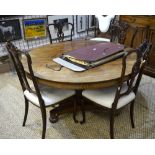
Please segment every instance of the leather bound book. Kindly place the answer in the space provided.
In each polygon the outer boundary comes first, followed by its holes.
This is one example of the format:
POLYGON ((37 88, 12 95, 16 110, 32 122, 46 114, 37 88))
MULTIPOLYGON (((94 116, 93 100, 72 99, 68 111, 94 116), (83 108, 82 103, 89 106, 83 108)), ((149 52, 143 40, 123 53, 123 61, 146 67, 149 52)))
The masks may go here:
POLYGON ((121 51, 123 51, 124 47, 124 45, 120 44, 118 44, 110 42, 106 42, 104 43, 100 43, 93 45, 82 48, 69 52, 64 55, 66 58, 66 56, 74 58, 78 60, 81 60, 87 62, 95 62, 108 57, 117 53, 121 51))
POLYGON ((94 45, 89 46, 72 51, 64 54, 57 58, 54 58, 53 61, 74 71, 76 71, 80 72, 97 66, 114 60, 122 56, 123 56, 124 52, 122 52, 124 49, 124 45, 108 42, 104 43, 98 43, 94 45))

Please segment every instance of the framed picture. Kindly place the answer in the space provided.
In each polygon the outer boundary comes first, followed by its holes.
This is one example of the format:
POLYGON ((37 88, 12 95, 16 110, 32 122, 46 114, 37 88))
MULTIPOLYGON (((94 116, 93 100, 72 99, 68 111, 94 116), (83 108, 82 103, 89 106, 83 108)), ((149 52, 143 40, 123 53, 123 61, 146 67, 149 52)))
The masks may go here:
POLYGON ((88 15, 88 29, 94 29, 96 25, 96 20, 95 15, 88 15))
POLYGON ((1 20, 0 23, 0 42, 6 42, 7 40, 11 40, 10 41, 22 39, 21 30, 19 19, 14 19, 12 20, 1 20))
MULTIPOLYGON (((71 24, 75 23, 72 21, 74 20, 72 15, 55 15, 51 16, 47 16, 47 20, 48 24, 55 24, 60 22, 65 24, 62 24, 66 26, 63 27, 64 37, 70 36, 71 34, 71 25, 66 24, 69 23, 73 23, 71 24)), ((57 39, 57 29, 53 26, 51 26, 49 27, 51 35, 53 40, 57 39)))
POLYGON ((76 18, 76 23, 77 33, 83 32, 86 31, 86 16, 84 15, 77 15, 76 18))
POLYGON ((39 18, 41 19, 24 19, 23 22, 23 28, 25 40, 30 40, 35 39, 42 38, 47 36, 46 27, 46 19, 45 19, 39 18))

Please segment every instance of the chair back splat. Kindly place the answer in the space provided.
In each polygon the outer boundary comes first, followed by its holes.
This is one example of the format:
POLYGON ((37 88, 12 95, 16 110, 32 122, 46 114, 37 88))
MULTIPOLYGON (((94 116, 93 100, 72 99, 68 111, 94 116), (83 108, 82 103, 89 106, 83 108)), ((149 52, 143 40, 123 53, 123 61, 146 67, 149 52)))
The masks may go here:
POLYGON ((117 42, 123 44, 124 44, 126 37, 127 30, 128 28, 128 24, 125 22, 120 21, 115 19, 113 19, 110 24, 109 33, 111 37, 111 40, 109 41, 113 42, 117 42))
POLYGON ((131 47, 135 48, 137 44, 141 44, 142 43, 146 40, 149 40, 150 36, 149 27, 148 26, 144 27, 140 27, 136 26, 137 27, 131 27, 131 28, 133 32, 131 39, 130 47, 131 47))
MULTIPOLYGON (((58 40, 58 42, 63 42, 65 38, 64 30, 66 26, 67 27, 68 27, 69 31, 70 29, 69 39, 65 40, 68 41, 72 41, 72 38, 74 30, 74 25, 71 23, 66 23, 61 20, 59 20, 55 23, 51 23, 46 25, 48 26, 46 26, 48 34, 49 34, 50 41, 51 45, 53 40, 58 40), (52 31, 56 31, 56 38, 52 38, 52 31)), ((48 24, 48 15, 47 17, 47 22, 48 24)))

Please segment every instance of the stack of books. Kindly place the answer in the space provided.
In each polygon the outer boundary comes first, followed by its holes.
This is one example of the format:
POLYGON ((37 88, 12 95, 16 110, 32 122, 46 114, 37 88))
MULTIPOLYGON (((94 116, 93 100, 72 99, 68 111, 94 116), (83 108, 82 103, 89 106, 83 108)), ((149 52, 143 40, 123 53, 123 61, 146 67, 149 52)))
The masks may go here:
POLYGON ((69 52, 66 53, 57 58, 56 58, 52 60, 72 70, 77 71, 82 71, 95 67, 104 63, 106 63, 122 56, 123 56, 124 52, 123 53, 124 47, 124 45, 110 42, 107 42, 103 43, 98 43, 94 45, 89 46, 82 48, 69 52))

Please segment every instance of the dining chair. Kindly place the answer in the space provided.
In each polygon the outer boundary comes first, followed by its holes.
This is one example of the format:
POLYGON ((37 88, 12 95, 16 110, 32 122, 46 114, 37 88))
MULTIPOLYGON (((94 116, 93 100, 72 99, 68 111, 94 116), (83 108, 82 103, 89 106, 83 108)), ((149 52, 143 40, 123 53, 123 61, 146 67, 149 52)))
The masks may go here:
POLYGON ((104 15, 95 15, 95 16, 98 21, 99 28, 98 29, 98 33, 97 37, 95 34, 95 37, 90 39, 90 40, 95 41, 99 41, 110 42, 110 40, 109 36, 110 38, 109 31, 112 19, 115 18, 115 15, 106 15, 108 16, 104 15))
MULTIPOLYGON (((132 128, 135 128, 133 115, 134 111, 134 104, 139 84, 142 77, 143 70, 148 58, 149 53, 152 45, 146 41, 142 44, 141 44, 139 48, 135 49, 131 49, 126 50, 124 55, 122 59, 122 66, 120 79, 118 85, 113 87, 97 89, 95 90, 85 90, 82 92, 83 100, 88 101, 96 104, 100 107, 104 108, 109 111, 110 121, 110 138, 114 138, 114 118, 117 113, 120 110, 127 105, 130 104, 130 116, 132 128), (134 63, 133 64, 132 68, 131 73, 128 79, 126 81, 126 75, 125 75, 128 62, 128 57, 132 55, 130 54, 136 54, 136 58, 134 63)), ((81 123, 85 123, 85 112, 84 101, 82 101, 81 107, 83 116, 83 120, 81 123)))
MULTIPOLYGON (((115 42, 123 44, 126 38, 127 28, 128 30, 128 24, 125 22, 120 21, 115 19, 116 18, 110 18, 110 20, 107 20, 107 24, 106 21, 103 21, 106 23, 102 23, 102 25, 107 25, 107 27, 105 27, 105 30, 107 30, 103 32, 100 30, 101 32, 100 36, 99 34, 98 37, 90 39, 90 40, 97 41, 111 42, 115 42)), ((100 27, 102 26, 100 26, 99 29, 101 29, 100 27)))
POLYGON ((119 20, 113 19, 111 22, 109 31, 110 37, 111 35, 110 41, 112 42, 116 42, 122 44, 124 44, 125 41, 128 28, 128 24, 125 22, 119 20))
POLYGON ((47 24, 47 31, 49 35, 51 45, 53 40, 52 35, 52 33, 53 35, 55 31, 56 33, 56 38, 57 36, 56 40, 60 41, 58 42, 63 42, 64 40, 64 38, 66 42, 67 41, 72 41, 72 39, 74 27, 72 23, 64 23, 61 21, 59 21, 59 22, 51 24, 47 24), (69 32, 69 37, 66 37, 70 39, 66 39, 65 38, 65 32, 66 26, 68 30, 69 28, 70 34, 69 32))
POLYGON ((140 44, 146 40, 150 40, 151 42, 150 36, 151 38, 150 30, 149 26, 142 26, 144 27, 138 26, 130 26, 131 34, 131 41, 129 45, 131 47, 136 48, 137 44, 140 44))
POLYGON ((46 138, 45 137, 46 131, 46 123, 47 125, 46 116, 46 108, 51 106, 52 107, 59 106, 59 105, 64 103, 64 101, 66 102, 71 101, 70 98, 74 99, 75 91, 69 90, 64 90, 51 88, 43 85, 39 85, 35 76, 34 73, 32 66, 32 61, 30 56, 28 52, 26 52, 24 53, 17 49, 11 42, 7 42, 6 46, 14 64, 23 92, 25 101, 25 113, 23 122, 23 126, 25 126, 25 125, 27 118, 29 106, 29 103, 31 103, 35 106, 39 108, 40 108, 42 119, 42 125, 43 123, 42 132, 42 139, 46 138), (25 57, 26 58, 26 62, 29 73, 29 75, 28 75, 23 66, 23 64, 21 60, 21 56, 25 57), (33 85, 31 87, 30 83, 29 85, 28 76, 30 80, 31 79, 33 85))

